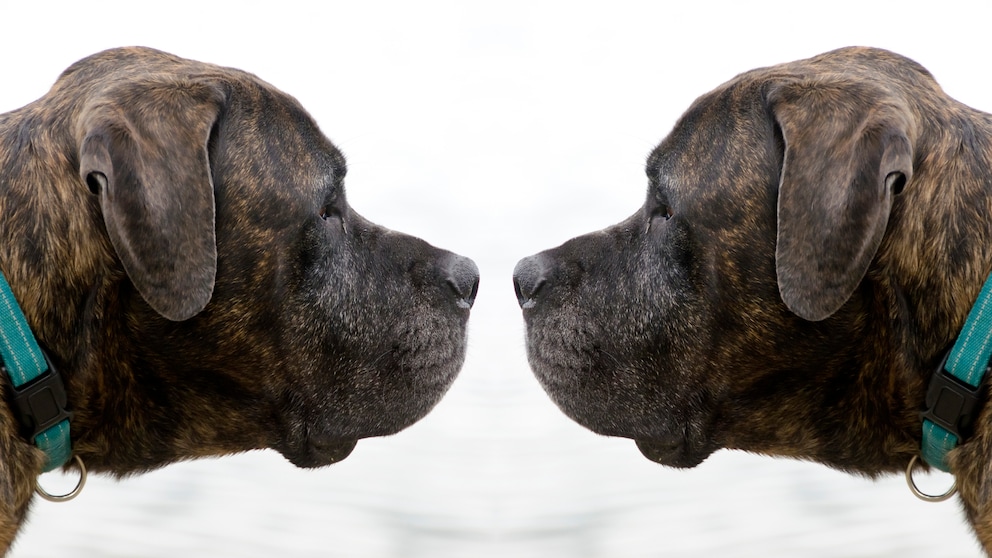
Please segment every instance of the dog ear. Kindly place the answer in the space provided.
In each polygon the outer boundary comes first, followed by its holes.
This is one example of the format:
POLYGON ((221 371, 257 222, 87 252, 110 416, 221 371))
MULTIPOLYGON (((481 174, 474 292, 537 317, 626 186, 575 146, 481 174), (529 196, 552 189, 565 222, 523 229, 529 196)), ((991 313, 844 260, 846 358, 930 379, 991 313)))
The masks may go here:
POLYGON ((779 187, 777 215, 776 271, 780 294, 789 309, 802 318, 813 321, 823 320, 838 310, 851 296, 863 278, 878 249, 886 229, 894 195, 900 192, 912 176, 912 121, 907 108, 896 99, 880 91, 848 83, 837 86, 793 83, 776 86, 768 95, 769 105, 782 135, 784 154, 779 187))
POLYGON ((80 147, 80 176, 99 197, 107 232, 126 272, 138 291, 151 307, 167 319, 181 321, 198 314, 211 299, 217 268, 214 191, 207 144, 223 103, 222 92, 208 84, 143 83, 123 85, 92 100, 83 110, 77 135, 80 147))

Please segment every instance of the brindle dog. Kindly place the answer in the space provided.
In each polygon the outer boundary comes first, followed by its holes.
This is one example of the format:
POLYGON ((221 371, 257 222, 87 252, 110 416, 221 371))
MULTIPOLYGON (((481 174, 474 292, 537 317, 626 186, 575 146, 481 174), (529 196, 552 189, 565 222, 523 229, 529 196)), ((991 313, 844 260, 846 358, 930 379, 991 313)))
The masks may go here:
MULTIPOLYGON (((529 363, 550 397, 566 415, 599 434, 632 438, 646 458, 669 466, 693 467, 721 447, 813 460, 844 470, 871 476, 904 470, 921 448, 921 411, 929 378, 957 335, 992 265, 992 117, 949 98, 921 65, 888 51, 849 47, 808 59, 743 73, 697 100, 649 157, 646 168, 649 186, 645 205, 626 221, 519 261, 513 279, 526 323, 529 363)), ((979 415, 973 435, 948 456, 964 507, 986 551, 992 551, 992 415, 987 407, 979 415)))
MULTIPOLYGON (((40 344, 46 348, 67 386, 73 449, 89 470, 120 476, 150 470, 179 460, 273 447, 298 467, 320 467, 346 458, 361 438, 393 434, 425 416, 448 389, 464 360, 466 322, 478 288, 478 269, 472 261, 367 221, 349 207, 344 192, 345 160, 296 100, 250 74, 142 48, 124 48, 96 54, 68 67, 44 98, 0 117, 0 265, 40 344)), ((25 437, 8 406, 10 383, 4 378, 0 422, 0 554, 8 548, 25 516, 44 458, 25 437)))

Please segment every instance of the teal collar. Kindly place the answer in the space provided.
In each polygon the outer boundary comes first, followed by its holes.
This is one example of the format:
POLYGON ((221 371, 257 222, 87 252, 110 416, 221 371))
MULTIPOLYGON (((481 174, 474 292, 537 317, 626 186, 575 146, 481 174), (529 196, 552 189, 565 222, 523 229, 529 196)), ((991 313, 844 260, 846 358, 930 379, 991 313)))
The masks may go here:
POLYGON ((932 377, 926 399, 927 409, 923 414, 923 426, 921 456, 932 467, 948 472, 947 454, 970 433, 972 424, 983 404, 982 382, 989 370, 989 363, 992 356, 992 275, 984 285, 955 343, 932 377))
POLYGON ((67 398, 62 379, 36 341, 17 302, 4 276, 0 272, 0 355, 3 372, 9 376, 13 391, 10 401, 12 410, 20 422, 26 438, 33 441, 47 456, 44 472, 53 470, 65 464, 72 456, 69 427, 71 415, 67 410, 67 398))

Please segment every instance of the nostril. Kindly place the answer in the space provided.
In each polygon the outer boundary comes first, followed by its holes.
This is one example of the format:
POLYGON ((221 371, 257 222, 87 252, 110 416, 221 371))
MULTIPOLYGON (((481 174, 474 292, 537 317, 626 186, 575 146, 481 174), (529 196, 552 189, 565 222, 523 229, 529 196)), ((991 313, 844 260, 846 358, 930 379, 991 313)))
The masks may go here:
POLYGON ((538 292, 545 283, 544 267, 539 258, 534 256, 520 260, 515 267, 513 273, 513 281, 515 293, 521 308, 528 308, 533 307, 535 303, 534 299, 538 292))
POLYGON ((476 298, 478 290, 480 277, 478 268, 474 261, 468 258, 460 256, 456 256, 449 265, 448 270, 447 282, 449 286, 459 298, 458 304, 465 308, 471 308, 476 298))

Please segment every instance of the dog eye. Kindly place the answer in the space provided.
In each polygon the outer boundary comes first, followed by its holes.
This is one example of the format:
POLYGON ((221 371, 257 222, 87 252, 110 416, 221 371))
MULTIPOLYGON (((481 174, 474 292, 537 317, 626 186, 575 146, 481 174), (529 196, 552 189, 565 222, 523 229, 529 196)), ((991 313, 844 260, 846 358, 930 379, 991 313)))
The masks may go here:
POLYGON ((336 190, 325 198, 324 203, 320 208, 318 213, 321 219, 326 220, 332 217, 340 217, 341 213, 340 202, 336 190))
POLYGON ((321 207, 318 214, 321 219, 325 221, 332 219, 339 224, 342 231, 347 235, 348 229, 346 220, 343 216, 344 214, 341 208, 333 204, 328 204, 321 207))
POLYGON ((674 212, 671 206, 667 204, 661 203, 656 206, 651 212, 646 224, 645 234, 651 231, 652 224, 658 219, 663 219, 666 221, 670 220, 674 215, 674 212))
POLYGON ((327 204, 320 208, 319 213, 320 218, 326 221, 331 218, 340 218, 341 214, 340 210, 333 204, 327 204))
POLYGON ((674 212, 670 205, 666 204, 659 204, 655 209, 653 213, 652 217, 664 218, 666 221, 670 219, 674 216, 674 212))

